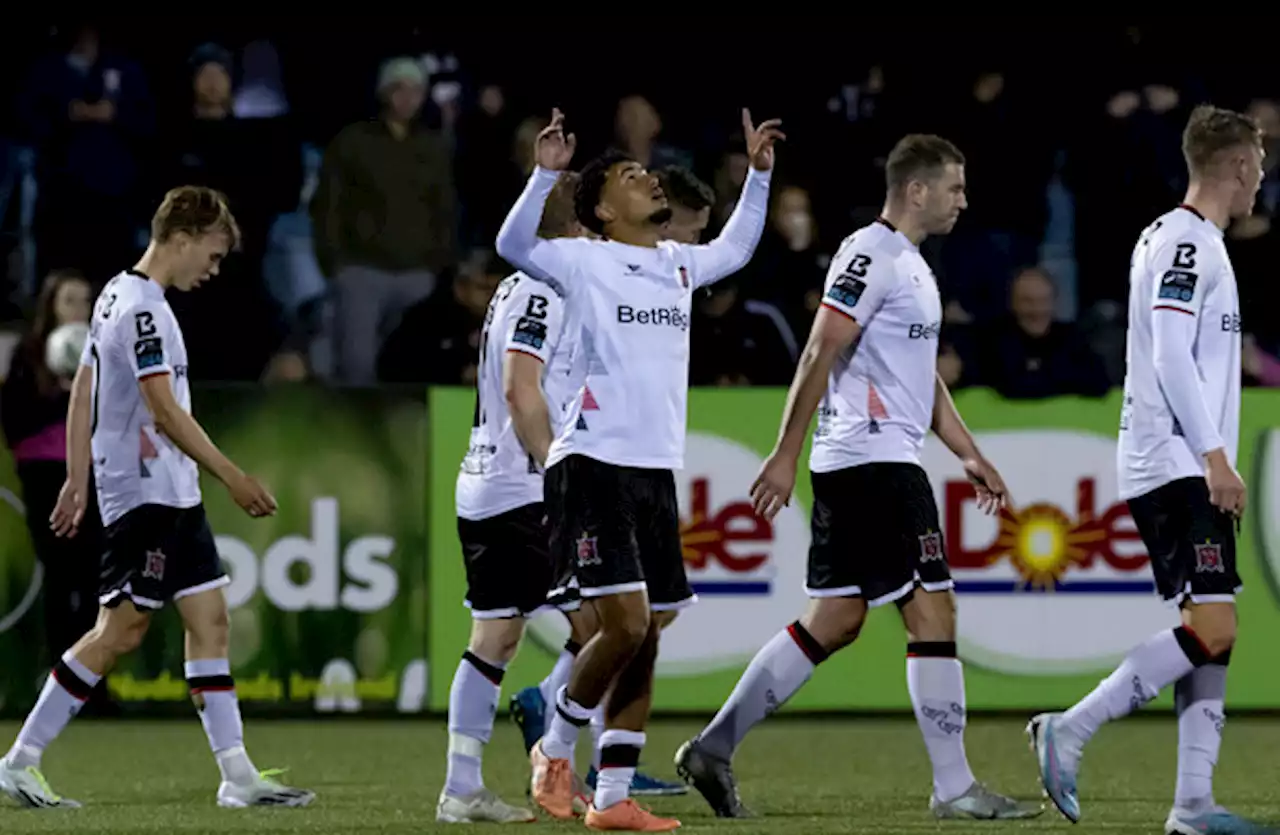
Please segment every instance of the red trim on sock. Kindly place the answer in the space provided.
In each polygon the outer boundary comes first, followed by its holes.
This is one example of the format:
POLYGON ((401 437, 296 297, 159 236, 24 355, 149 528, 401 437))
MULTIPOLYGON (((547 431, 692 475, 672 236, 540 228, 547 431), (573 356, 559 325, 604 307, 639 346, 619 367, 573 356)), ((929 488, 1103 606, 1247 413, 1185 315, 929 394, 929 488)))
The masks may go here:
POLYGON ((209 692, 234 692, 236 687, 232 686, 228 687, 220 686, 209 686, 211 687, 190 688, 190 694, 197 694, 209 692))
MULTIPOLYGON (((70 688, 68 688, 66 684, 58 674, 56 667, 51 670, 51 674, 61 687, 70 695, 78 701, 82 702, 86 702, 88 697, 86 696, 83 697, 78 695, 70 688)), ((81 685, 85 683, 77 681, 77 685, 81 685)))
POLYGON ((824 659, 814 657, 806 643, 801 637, 794 622, 786 627, 787 633, 801 650, 804 655, 816 666, 824 659))

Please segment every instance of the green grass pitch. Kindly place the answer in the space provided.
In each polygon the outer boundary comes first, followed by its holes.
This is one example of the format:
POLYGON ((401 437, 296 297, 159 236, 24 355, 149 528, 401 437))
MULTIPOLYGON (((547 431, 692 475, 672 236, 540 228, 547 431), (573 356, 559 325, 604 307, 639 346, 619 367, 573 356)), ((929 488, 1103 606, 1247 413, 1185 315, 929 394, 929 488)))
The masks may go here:
MULTIPOLYGON (((288 766, 285 781, 318 791, 317 803, 306 809, 222 810, 213 805, 218 776, 197 719, 185 722, 76 721, 46 755, 44 771, 57 790, 86 804, 81 810, 27 811, 0 799, 0 833, 120 834, 159 833, 424 833, 468 831, 468 827, 435 824, 434 809, 444 776, 446 732, 443 722, 354 720, 248 722, 249 750, 260 768, 288 766)), ((757 728, 735 761, 745 802, 764 817, 750 821, 717 821, 697 796, 645 799, 651 809, 681 818, 684 832, 818 834, 831 833, 991 833, 995 832, 1160 833, 1172 799, 1176 758, 1176 722, 1170 717, 1136 718, 1104 728, 1088 750, 1080 786, 1085 818, 1074 828, 1051 809, 1034 821, 1007 823, 934 821, 927 810, 930 779, 925 751, 912 719, 796 719, 780 717, 757 728)), ((1229 720, 1218 772, 1218 801, 1259 820, 1280 819, 1280 719, 1229 720)), ((974 717, 967 732, 968 752, 976 774, 994 788, 1026 799, 1041 797, 1021 720, 974 717)), ((523 799, 528 768, 516 730, 502 716, 485 758, 486 783, 512 802, 523 799)), ((658 776, 672 777, 671 757, 677 745, 699 728, 694 722, 663 720, 651 727, 643 766, 658 776)), ((583 824, 542 821, 519 831, 584 832, 583 824)), ((0 723, 1 746, 17 732, 16 723, 0 723)), ((469 827, 493 832, 494 824, 469 827)))

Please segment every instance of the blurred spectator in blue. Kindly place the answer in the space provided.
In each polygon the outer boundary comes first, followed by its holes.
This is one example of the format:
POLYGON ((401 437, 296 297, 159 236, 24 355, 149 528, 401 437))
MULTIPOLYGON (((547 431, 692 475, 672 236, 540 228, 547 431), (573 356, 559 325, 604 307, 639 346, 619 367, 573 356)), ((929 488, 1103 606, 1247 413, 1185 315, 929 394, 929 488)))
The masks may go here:
POLYGON ((1031 135, 1035 122, 1034 91, 1014 89, 1005 73, 993 68, 976 74, 969 89, 957 97, 950 138, 955 141, 965 155, 969 206, 956 228, 941 245, 942 263, 940 273, 943 295, 979 322, 998 317, 1004 310, 1014 272, 1036 262, 1047 219, 1047 186, 1052 170, 1052 147, 1031 135))
POLYGON ((207 43, 197 48, 186 62, 191 81, 181 107, 172 109, 173 119, 162 121, 154 168, 153 201, 158 202, 169 189, 187 184, 213 187, 226 194, 242 233, 241 251, 228 260, 221 277, 194 294, 180 294, 171 301, 183 324, 194 379, 256 381, 285 333, 263 283, 262 270, 269 230, 276 217, 295 208, 303 179, 300 146, 287 118, 241 119, 233 113, 233 55, 219 44, 207 43), (225 336, 228 322, 236 322, 236 350, 227 350, 225 336))
POLYGON ((1033 399, 1066 395, 1105 396, 1110 385, 1100 357, 1096 355, 1074 324, 1054 320, 1055 288, 1052 278, 1040 267, 1023 269, 1014 280, 1010 292, 1010 311, 1007 316, 982 326, 971 334, 973 358, 964 362, 964 380, 967 384, 990 387, 1008 399, 1033 399))
POLYGON ((273 44, 266 40, 258 40, 245 45, 241 55, 241 78, 234 94, 233 105, 234 115, 241 119, 270 119, 288 115, 289 104, 282 78, 280 58, 273 44))
POLYGON ((432 294, 439 274, 456 262, 457 243, 455 186, 449 145, 439 132, 426 129, 418 122, 426 91, 424 70, 414 59, 403 57, 389 60, 380 69, 376 88, 382 109, 379 119, 352 124, 339 133, 327 149, 317 192, 311 204, 317 262, 333 284, 333 343, 336 381, 351 385, 370 385, 376 381, 378 352, 405 309, 432 294))
POLYGON ((38 558, 45 568, 43 586, 44 622, 49 665, 95 624, 98 608, 97 597, 100 523, 96 499, 89 500, 84 521, 77 536, 63 539, 52 534, 48 521, 66 476, 66 422, 71 378, 58 376, 46 363, 46 340, 60 324, 89 322, 93 291, 83 275, 75 270, 59 270, 49 275, 42 286, 32 324, 12 358, 9 372, 0 390, 0 424, 15 460, 22 489, 28 527, 38 558))
POLYGON ((512 272, 510 267, 491 250, 475 250, 458 269, 447 291, 438 292, 408 310, 381 350, 378 360, 378 379, 384 382, 438 385, 474 385, 477 373, 481 335, 490 298, 503 278, 512 272))
POLYGON ((152 101, 140 65, 105 46, 96 27, 86 25, 75 28, 65 50, 36 63, 18 105, 27 140, 36 148, 37 199, 35 221, 38 273, 47 273, 58 267, 80 268, 97 287, 134 262, 139 250, 140 148, 153 129, 152 101))

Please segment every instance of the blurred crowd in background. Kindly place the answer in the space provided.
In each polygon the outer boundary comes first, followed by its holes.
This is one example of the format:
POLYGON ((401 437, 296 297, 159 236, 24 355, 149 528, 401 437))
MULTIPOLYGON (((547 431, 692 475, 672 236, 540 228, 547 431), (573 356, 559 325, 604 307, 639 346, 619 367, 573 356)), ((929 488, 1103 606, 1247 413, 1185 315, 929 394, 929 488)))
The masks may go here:
POLYGON ((474 380, 478 332, 489 295, 508 269, 492 252, 496 231, 532 166, 532 141, 556 104, 580 138, 579 162, 613 145, 651 167, 686 166, 715 192, 706 237, 713 237, 734 206, 747 166, 737 127, 740 106, 783 119, 790 139, 781 150, 767 232, 749 268, 696 299, 691 382, 696 385, 787 385, 818 300, 828 260, 842 238, 874 217, 883 199, 882 160, 905 131, 937 131, 957 143, 969 159, 970 207, 951 236, 926 243, 946 304, 940 368, 953 386, 988 386, 1012 398, 1104 394, 1122 380, 1128 252, 1141 228, 1180 200, 1186 183, 1179 135, 1190 107, 1205 100, 1250 111, 1267 130, 1267 174, 1255 213, 1227 231, 1244 302, 1246 383, 1280 386, 1276 275, 1280 230, 1271 222, 1280 203, 1280 78, 1239 54, 1229 76, 1211 53, 1188 60, 1172 34, 1109 23, 1088 31, 983 32, 981 27, 902 28, 891 20, 837 33, 817 23, 771 33, 777 48, 750 55, 744 33, 714 28, 545 30, 536 22, 497 33, 486 27, 404 21, 352 25, 204 27, 192 20, 158 32, 142 20, 15 25, 4 35, 7 112, 0 124, 0 324, 21 342, 8 375, 51 386, 40 348, 43 335, 67 317, 84 317, 95 290, 140 254, 150 214, 167 188, 192 182, 226 191, 244 232, 243 247, 205 289, 171 298, 186 334, 194 380, 466 384, 474 380))

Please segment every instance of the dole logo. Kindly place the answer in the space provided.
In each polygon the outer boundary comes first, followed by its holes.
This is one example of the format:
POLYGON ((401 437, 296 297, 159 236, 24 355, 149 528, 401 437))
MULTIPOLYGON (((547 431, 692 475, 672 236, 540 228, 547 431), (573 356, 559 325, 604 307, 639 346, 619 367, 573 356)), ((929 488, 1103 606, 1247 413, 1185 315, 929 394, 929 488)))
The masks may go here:
POLYGON ((967 662, 999 671, 1026 676, 1108 672, 1131 648, 1162 628, 1178 624, 1177 611, 1156 596, 1148 558, 1125 502, 1118 498, 1116 483, 1116 439, 1065 428, 978 434, 978 443, 1003 476, 1010 490, 1010 505, 995 518, 982 514, 959 460, 933 435, 926 442, 922 462, 929 474, 942 519, 947 553, 957 591, 959 651, 967 662))
POLYGON ((689 480, 688 500, 681 524, 681 541, 686 570, 691 576, 695 593, 702 595, 768 595, 772 586, 772 576, 767 570, 774 535, 772 523, 756 515, 749 499, 731 501, 714 510, 710 507, 711 476, 699 474, 689 480), (740 542, 745 550, 736 553, 729 546, 740 542))

